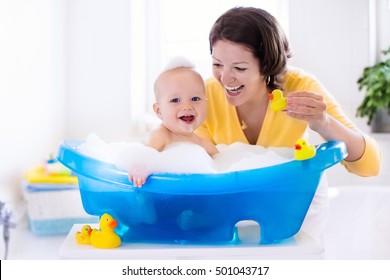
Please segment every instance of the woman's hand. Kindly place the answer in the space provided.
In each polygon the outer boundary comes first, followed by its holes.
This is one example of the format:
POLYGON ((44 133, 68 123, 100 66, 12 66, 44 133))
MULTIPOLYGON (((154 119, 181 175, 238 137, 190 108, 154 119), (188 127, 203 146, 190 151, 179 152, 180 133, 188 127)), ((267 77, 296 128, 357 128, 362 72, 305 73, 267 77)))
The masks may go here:
POLYGON ((348 128, 335 119, 326 112, 327 107, 322 95, 317 94, 313 92, 303 91, 292 92, 287 95, 287 104, 286 111, 288 115, 294 118, 306 121, 312 130, 320 134, 324 139, 328 141, 337 139, 342 141, 346 144, 348 153, 346 160, 349 161, 354 161, 358 159, 363 155, 365 147, 365 141, 360 132, 348 128))
POLYGON ((297 92, 292 92, 287 95, 287 105, 286 110, 288 115, 294 118, 306 121, 309 125, 311 129, 318 132, 322 129, 326 127, 329 121, 329 117, 326 111, 326 104, 324 101, 323 96, 313 92, 305 91, 295 91, 297 92))

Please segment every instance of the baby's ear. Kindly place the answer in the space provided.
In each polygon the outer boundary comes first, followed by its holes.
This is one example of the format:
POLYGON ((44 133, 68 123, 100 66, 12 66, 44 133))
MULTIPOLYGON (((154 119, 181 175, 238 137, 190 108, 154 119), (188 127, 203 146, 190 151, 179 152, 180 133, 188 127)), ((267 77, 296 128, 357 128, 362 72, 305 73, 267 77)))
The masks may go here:
POLYGON ((161 111, 159 106, 158 103, 154 103, 153 105, 153 109, 155 113, 158 118, 162 119, 161 111))

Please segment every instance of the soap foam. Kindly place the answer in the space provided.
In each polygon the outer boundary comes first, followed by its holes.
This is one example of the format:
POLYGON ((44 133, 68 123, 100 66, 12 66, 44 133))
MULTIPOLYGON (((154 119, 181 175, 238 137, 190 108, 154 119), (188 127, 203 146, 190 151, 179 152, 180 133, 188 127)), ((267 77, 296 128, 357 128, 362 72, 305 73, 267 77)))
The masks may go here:
POLYGON ((80 152, 90 157, 106 162, 114 164, 118 169, 126 171, 131 170, 137 166, 145 169, 149 173, 204 174, 222 173, 261 168, 284 163, 293 160, 293 148, 269 148, 237 142, 230 145, 221 144, 217 146, 218 152, 212 159, 203 148, 198 145, 187 142, 179 142, 171 145, 161 152, 137 142, 131 142, 107 143, 102 140, 95 134, 91 134, 87 138, 85 142, 77 148, 80 152))

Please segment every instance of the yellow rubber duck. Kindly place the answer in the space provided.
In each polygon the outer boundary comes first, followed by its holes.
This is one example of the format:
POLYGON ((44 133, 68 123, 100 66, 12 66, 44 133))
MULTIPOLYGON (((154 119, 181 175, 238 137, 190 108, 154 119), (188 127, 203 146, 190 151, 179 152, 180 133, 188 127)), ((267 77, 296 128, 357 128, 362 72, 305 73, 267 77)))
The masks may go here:
POLYGON ((280 111, 285 109, 287 105, 287 101, 285 97, 284 98, 283 93, 281 90, 277 89, 274 89, 271 94, 270 92, 268 95, 269 99, 271 100, 270 105, 271 110, 276 111, 280 111))
POLYGON ((76 240, 78 244, 89 244, 91 243, 90 238, 90 234, 91 236, 92 229, 90 225, 84 225, 81 230, 82 231, 77 231, 75 235, 76 240))
POLYGON ((114 231, 117 225, 117 221, 113 217, 106 213, 100 218, 99 223, 100 229, 93 229, 91 233, 91 245, 97 248, 102 248, 106 249, 119 247, 121 243, 120 237, 114 231))
POLYGON ((309 159, 315 156, 316 154, 316 149, 314 145, 310 144, 304 139, 300 139, 296 142, 295 147, 294 156, 296 160, 304 160, 309 159))

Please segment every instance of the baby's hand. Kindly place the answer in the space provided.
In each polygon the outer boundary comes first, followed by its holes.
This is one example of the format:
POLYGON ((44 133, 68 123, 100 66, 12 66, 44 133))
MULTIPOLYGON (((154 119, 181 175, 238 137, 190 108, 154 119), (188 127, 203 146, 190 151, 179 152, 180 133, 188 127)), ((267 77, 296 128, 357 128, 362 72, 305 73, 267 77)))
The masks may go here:
POLYGON ((145 184, 146 180, 147 177, 143 176, 140 177, 136 175, 133 175, 129 174, 129 181, 132 182, 135 187, 142 187, 143 184, 145 184))
POLYGON ((142 187, 143 184, 145 184, 147 178, 150 174, 144 164, 138 164, 131 167, 128 172, 128 177, 130 182, 132 182, 135 187, 142 187))

